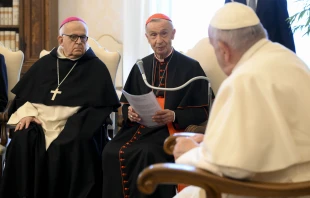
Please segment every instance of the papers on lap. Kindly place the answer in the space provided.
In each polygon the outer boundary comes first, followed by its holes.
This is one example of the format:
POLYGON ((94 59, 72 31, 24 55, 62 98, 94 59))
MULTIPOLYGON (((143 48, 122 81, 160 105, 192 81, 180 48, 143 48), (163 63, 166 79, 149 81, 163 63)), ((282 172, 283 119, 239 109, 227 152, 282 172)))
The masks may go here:
POLYGON ((142 121, 138 122, 144 126, 151 127, 161 126, 155 122, 152 121, 152 116, 154 116, 157 111, 162 110, 156 99, 155 95, 154 95, 153 91, 143 95, 132 95, 128 93, 124 90, 122 90, 122 92, 126 98, 129 103, 140 117, 142 121))

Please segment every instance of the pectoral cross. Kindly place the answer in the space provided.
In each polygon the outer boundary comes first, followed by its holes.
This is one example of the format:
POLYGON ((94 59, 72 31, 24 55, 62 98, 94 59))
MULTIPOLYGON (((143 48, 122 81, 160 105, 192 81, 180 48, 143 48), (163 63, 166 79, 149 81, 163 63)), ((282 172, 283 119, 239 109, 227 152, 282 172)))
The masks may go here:
POLYGON ((56 94, 61 94, 61 91, 58 90, 58 88, 54 89, 56 90, 51 90, 51 93, 53 93, 53 95, 51 99, 52 100, 54 100, 56 96, 56 94))

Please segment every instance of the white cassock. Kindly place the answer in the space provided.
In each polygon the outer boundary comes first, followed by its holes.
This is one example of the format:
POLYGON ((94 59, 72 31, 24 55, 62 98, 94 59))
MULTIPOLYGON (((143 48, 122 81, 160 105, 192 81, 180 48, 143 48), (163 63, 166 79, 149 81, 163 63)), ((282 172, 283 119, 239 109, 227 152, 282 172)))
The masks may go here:
POLYGON ((48 106, 41 104, 27 102, 17 110, 14 114, 12 114, 7 124, 16 124, 23 118, 28 116, 32 116, 36 118, 42 122, 42 127, 45 135, 46 149, 47 150, 52 141, 55 140, 63 129, 67 121, 67 119, 77 112, 81 108, 79 107, 54 106, 48 106))
MULTIPOLYGON (((306 181, 310 181, 310 72, 306 65, 295 54, 278 44, 262 39, 249 49, 242 57, 229 77, 222 83, 213 105, 204 140, 200 146, 189 151, 177 159, 176 163, 193 165, 210 171, 221 176, 225 175, 236 178, 248 178, 254 181, 277 182, 281 183, 306 181)), ((197 197, 201 198, 205 197, 204 191, 199 188, 190 186, 181 191, 176 197, 193 198, 197 197)), ((230 195, 224 195, 228 197, 238 197, 230 195)))

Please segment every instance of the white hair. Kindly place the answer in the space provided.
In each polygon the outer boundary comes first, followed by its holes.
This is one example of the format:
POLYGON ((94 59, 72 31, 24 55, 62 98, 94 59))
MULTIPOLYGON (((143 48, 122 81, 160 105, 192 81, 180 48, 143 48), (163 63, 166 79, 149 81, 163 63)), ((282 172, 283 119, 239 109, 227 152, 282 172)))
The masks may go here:
MULTIPOLYGON (((242 28, 231 30, 222 30, 209 26, 209 37, 210 37, 216 41, 221 41, 225 43, 231 48, 240 52, 245 51, 248 49, 259 40, 263 38, 268 38, 267 33, 263 26, 260 24, 257 25, 243 28, 242 28)), ((215 46, 216 44, 218 42, 215 42, 215 46)))

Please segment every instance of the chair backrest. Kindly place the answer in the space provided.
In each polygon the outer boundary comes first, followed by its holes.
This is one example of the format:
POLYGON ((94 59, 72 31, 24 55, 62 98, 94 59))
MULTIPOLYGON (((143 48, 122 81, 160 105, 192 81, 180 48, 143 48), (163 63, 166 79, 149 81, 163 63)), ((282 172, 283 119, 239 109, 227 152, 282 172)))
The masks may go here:
POLYGON ((24 58, 24 54, 21 50, 14 52, 7 48, 1 43, 0 44, 0 53, 5 57, 5 61, 7 69, 8 81, 8 88, 9 92, 8 95, 8 100, 13 100, 15 96, 12 92, 11 94, 12 87, 13 88, 19 80, 20 78, 21 69, 23 64, 24 58))
MULTIPOLYGON (((115 87, 116 79, 116 75, 121 58, 121 56, 119 52, 115 51, 109 51, 104 47, 103 47, 93 38, 89 37, 88 42, 89 45, 97 56, 98 56, 98 58, 102 60, 108 68, 109 71, 114 85, 115 87)), ((112 122, 112 126, 108 125, 108 130, 113 130, 113 137, 114 135, 118 131, 117 128, 117 119, 118 117, 115 112, 112 112, 111 116, 112 122)))
POLYGON ((119 89, 123 87, 123 77, 122 73, 123 69, 123 60, 122 56, 123 50, 123 44, 111 35, 109 34, 104 34, 100 36, 96 40, 100 45, 109 51, 114 52, 119 52, 121 56, 121 60, 120 60, 118 68, 116 74, 116 78, 115 87, 119 89))
POLYGON ((100 59, 104 62, 107 67, 109 71, 114 85, 115 85, 115 83, 116 75, 119 64, 121 57, 120 53, 116 51, 112 52, 103 47, 93 38, 89 37, 88 42, 89 45, 97 56, 100 59))
MULTIPOLYGON (((89 37, 88 42, 88 44, 94 52, 99 59, 104 62, 108 69, 110 73, 112 80, 113 84, 115 85, 116 74, 121 57, 120 53, 115 51, 111 52, 106 49, 99 44, 94 38, 89 37)), ((40 58, 51 52, 43 49, 40 53, 40 58)))
POLYGON ((211 86, 212 89, 215 95, 216 95, 220 86, 223 81, 227 77, 222 70, 219 65, 216 58, 213 48, 209 42, 209 38, 207 37, 202 39, 191 49, 189 50, 184 54, 198 61, 202 67, 204 71, 210 80, 211 86))

